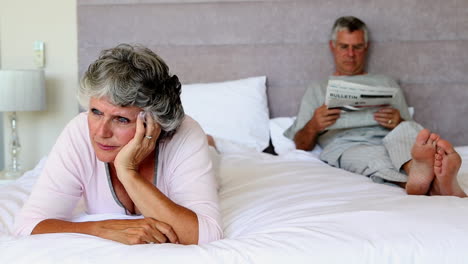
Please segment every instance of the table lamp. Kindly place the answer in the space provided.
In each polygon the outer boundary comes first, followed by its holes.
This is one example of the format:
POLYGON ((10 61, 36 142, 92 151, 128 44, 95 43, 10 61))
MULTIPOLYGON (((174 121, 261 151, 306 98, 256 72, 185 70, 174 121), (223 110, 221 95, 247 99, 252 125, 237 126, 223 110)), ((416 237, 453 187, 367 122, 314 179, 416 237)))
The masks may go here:
POLYGON ((19 177, 22 173, 20 163, 18 158, 21 147, 17 129, 17 122, 16 111, 37 111, 45 109, 45 79, 43 70, 0 70, 0 112, 11 112, 10 116, 11 132, 10 150, 11 152, 11 164, 8 165, 4 173, 4 178, 14 178, 19 177))

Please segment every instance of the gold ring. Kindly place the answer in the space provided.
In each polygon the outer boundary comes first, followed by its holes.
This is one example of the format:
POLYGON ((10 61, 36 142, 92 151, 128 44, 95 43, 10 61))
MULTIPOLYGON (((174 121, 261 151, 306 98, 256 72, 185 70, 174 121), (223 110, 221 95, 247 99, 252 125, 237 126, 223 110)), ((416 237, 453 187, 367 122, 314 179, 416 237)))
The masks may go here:
POLYGON ((390 118, 387 123, 390 124, 392 124, 392 120, 390 118))
POLYGON ((146 134, 145 138, 150 139, 152 139, 152 136, 147 136, 146 134))

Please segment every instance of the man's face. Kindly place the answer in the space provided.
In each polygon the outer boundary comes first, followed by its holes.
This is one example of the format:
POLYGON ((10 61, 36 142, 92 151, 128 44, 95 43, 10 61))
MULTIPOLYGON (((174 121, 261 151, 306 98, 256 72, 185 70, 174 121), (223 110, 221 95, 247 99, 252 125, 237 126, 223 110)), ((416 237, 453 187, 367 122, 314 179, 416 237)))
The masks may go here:
POLYGON ((333 53, 336 71, 333 75, 358 75, 364 73, 364 69, 367 52, 368 47, 365 42, 364 33, 362 30, 356 30, 351 33, 346 30, 340 30, 337 34, 336 42, 330 41, 330 48, 333 53))

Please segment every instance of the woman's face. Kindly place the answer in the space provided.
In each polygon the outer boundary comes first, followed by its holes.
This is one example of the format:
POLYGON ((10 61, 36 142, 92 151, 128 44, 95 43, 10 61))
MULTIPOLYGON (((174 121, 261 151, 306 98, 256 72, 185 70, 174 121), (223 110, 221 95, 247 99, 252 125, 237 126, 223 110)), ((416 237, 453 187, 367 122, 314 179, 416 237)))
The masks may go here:
POLYGON ((141 108, 133 106, 125 107, 116 106, 112 104, 105 98, 96 98, 92 97, 90 100, 88 119, 89 133, 92 144, 98 159, 103 162, 113 162, 119 151, 134 137, 136 129, 136 122, 138 115, 142 110, 141 108))

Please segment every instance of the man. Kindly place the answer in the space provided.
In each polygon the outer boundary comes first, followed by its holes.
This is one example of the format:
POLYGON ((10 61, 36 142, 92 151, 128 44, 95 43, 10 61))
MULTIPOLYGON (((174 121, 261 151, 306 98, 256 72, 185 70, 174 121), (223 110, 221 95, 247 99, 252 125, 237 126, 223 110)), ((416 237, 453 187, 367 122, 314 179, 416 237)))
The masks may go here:
POLYGON ((330 78, 366 85, 389 87, 396 89, 395 103, 390 107, 382 108, 374 113, 375 125, 363 127, 349 127, 338 129, 326 129, 339 121, 341 109, 328 109, 324 103, 326 89, 328 81, 310 86, 306 91, 295 123, 285 132, 285 136, 294 140, 297 149, 312 150, 318 143, 323 149, 320 158, 330 165, 368 176, 376 182, 396 184, 406 189, 408 194, 451 195, 462 197, 467 197, 457 182, 456 176, 461 163, 461 159, 450 143, 442 139, 436 134, 430 132, 411 120, 407 105, 401 89, 394 80, 384 75, 368 74, 365 70, 366 55, 369 47, 368 36, 368 30, 364 22, 354 17, 349 16, 337 19, 333 27, 329 46, 334 58, 335 72, 330 78))

